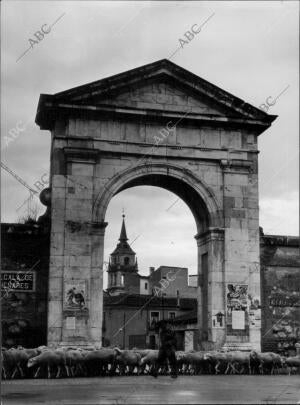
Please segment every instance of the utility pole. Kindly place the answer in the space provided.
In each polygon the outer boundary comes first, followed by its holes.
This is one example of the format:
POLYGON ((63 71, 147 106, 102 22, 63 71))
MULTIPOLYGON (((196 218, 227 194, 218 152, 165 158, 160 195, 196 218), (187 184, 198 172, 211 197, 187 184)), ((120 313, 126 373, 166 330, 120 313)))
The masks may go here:
POLYGON ((167 293, 162 293, 162 317, 164 321, 164 297, 166 294, 167 293))
POLYGON ((125 311, 124 310, 123 317, 123 326, 124 324, 123 331, 123 349, 125 349, 125 335, 126 315, 125 311))

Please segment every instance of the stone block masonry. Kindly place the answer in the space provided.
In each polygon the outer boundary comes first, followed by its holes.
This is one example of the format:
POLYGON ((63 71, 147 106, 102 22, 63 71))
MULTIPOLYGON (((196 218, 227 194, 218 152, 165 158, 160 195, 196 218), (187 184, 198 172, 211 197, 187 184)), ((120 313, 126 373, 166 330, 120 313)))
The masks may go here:
POLYGON ((51 167, 51 235, 49 284, 57 289, 54 295, 50 295, 48 318, 48 342, 55 344, 102 345, 102 273, 106 210, 112 196, 127 188, 140 185, 153 185, 162 187, 177 194, 190 208, 197 226, 198 272, 202 282, 198 289, 198 319, 199 335, 207 347, 217 348, 225 344, 247 344, 254 348, 260 348, 260 327, 249 322, 249 307, 244 298, 249 293, 260 302, 260 279, 249 270, 259 261, 259 241, 255 233, 258 227, 257 138, 276 118, 257 109, 167 60, 162 60, 107 79, 52 95, 41 95, 36 121, 42 129, 50 129, 52 136, 51 167), (172 131, 160 142, 155 144, 155 136, 159 136, 161 130, 172 125, 172 131), (223 313, 225 321, 221 328, 213 323, 215 311, 223 313), (68 321, 71 312, 76 325, 68 321), (238 294, 238 302, 231 299, 233 294, 238 294), (80 297, 81 303, 76 305, 76 297, 80 297))

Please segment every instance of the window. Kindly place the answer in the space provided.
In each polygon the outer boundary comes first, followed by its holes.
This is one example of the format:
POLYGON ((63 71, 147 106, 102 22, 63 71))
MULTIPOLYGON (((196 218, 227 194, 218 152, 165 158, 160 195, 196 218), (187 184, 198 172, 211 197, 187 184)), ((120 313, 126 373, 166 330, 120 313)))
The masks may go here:
POLYGON ((169 319, 174 319, 176 315, 176 313, 174 312, 169 312, 169 319))
POLYGON ((124 265, 128 265, 130 260, 129 257, 125 257, 124 260, 124 265))
POLYGON ((129 349, 131 349, 139 347, 141 348, 146 347, 146 335, 129 335, 129 349))
POLYGON ((124 275, 121 275, 121 285, 124 285, 124 275))
POLYGON ((145 286, 144 287, 146 291, 148 288, 148 284, 149 283, 145 282, 145 286))
POLYGON ((150 324, 152 325, 159 321, 159 312, 157 311, 153 312, 155 311, 151 311, 150 314, 150 324))

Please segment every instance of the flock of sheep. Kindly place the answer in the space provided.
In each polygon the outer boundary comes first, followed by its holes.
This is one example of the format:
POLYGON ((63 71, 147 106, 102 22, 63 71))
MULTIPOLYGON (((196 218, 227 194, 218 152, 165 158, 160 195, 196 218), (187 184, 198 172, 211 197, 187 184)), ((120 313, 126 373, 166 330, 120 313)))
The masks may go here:
MULTIPOLYGON (((45 346, 32 349, 28 349, 21 347, 8 349, 2 348, 2 375, 3 379, 26 378, 54 378, 98 376, 133 375, 150 374, 158 358, 158 350, 141 350, 137 349, 127 350, 121 350, 117 348, 105 348, 90 350, 72 347, 52 349, 45 346)), ((221 351, 199 352, 193 351, 189 352, 177 351, 176 354, 178 373, 190 375, 201 374, 253 374, 296 373, 300 371, 300 356, 290 357, 284 357, 272 352, 245 352, 237 351, 227 352, 221 351)), ((163 375, 169 374, 169 364, 163 364, 158 371, 163 375)))

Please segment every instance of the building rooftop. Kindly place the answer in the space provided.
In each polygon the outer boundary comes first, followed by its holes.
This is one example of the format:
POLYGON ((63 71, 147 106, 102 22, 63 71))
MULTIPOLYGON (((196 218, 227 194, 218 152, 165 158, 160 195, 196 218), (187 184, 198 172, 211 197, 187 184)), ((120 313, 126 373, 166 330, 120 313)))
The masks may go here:
MULTIPOLYGON (((159 307, 177 307, 178 302, 177 297, 165 297, 163 298, 152 295, 126 294, 121 294, 117 296, 111 296, 106 292, 104 292, 104 296, 103 298, 105 306, 110 306, 115 307, 119 306, 123 307, 125 306, 143 308, 152 307, 150 308, 159 307)), ((179 308, 184 310, 193 309, 197 307, 197 298, 179 298, 179 308)))
POLYGON ((185 314, 179 316, 173 319, 172 318, 172 323, 176 324, 183 323, 183 324, 190 323, 197 323, 197 308, 196 308, 191 311, 185 314))
POLYGON ((128 241, 125 223, 125 216, 123 213, 122 217, 123 217, 120 235, 119 239, 119 243, 118 243, 116 248, 115 249, 111 254, 112 255, 122 255, 124 254, 135 255, 135 253, 130 246, 127 241, 128 241))

